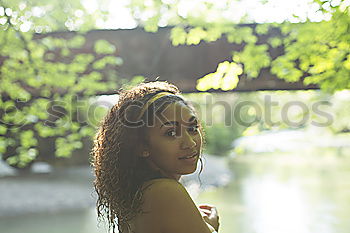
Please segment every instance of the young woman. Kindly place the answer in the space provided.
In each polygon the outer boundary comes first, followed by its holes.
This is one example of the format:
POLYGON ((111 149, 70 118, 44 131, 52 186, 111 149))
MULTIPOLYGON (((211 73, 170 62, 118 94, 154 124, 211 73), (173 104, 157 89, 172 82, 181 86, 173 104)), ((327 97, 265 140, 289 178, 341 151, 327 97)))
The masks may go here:
POLYGON ((201 157, 203 134, 201 126, 194 109, 181 95, 177 87, 169 83, 156 81, 141 84, 129 90, 121 91, 118 102, 111 109, 102 122, 96 136, 92 153, 93 157, 93 165, 96 178, 94 184, 98 196, 97 205, 98 219, 106 218, 110 228, 114 233, 116 224, 120 233, 206 233, 217 232, 219 227, 219 219, 216 207, 209 205, 202 205, 196 206, 184 187, 179 181, 181 176, 192 173, 196 170, 198 159, 202 164, 201 157))

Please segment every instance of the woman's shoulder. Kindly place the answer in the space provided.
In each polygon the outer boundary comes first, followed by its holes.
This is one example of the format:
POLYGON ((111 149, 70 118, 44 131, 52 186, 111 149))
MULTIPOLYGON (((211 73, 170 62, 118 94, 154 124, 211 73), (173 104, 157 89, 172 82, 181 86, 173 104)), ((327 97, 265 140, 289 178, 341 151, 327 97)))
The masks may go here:
POLYGON ((181 189, 181 184, 177 181, 172 179, 166 178, 155 178, 147 181, 143 183, 142 188, 142 213, 139 213, 136 217, 131 223, 137 229, 142 229, 141 233, 142 232, 150 232, 147 230, 152 230, 152 232, 159 232, 159 220, 164 217, 164 213, 169 206, 165 205, 174 193, 174 189, 175 190, 181 189))
POLYGON ((155 179, 145 183, 144 203, 151 211, 150 219, 156 219, 156 222, 161 232, 166 232, 173 233, 177 232, 190 233, 199 233, 210 232, 210 231, 203 219, 197 207, 183 185, 174 179, 155 179))
POLYGON ((177 186, 182 184, 173 179, 167 178, 155 178, 157 179, 152 179, 147 181, 143 183, 142 187, 144 188, 142 189, 156 188, 160 186, 177 186))
POLYGON ((187 198, 191 199, 188 193, 183 185, 179 182, 173 179, 165 178, 158 178, 156 179, 150 180, 144 183, 143 186, 143 191, 144 201, 145 201, 152 204, 154 206, 158 206, 154 204, 162 205, 172 199, 176 198, 178 200, 179 196, 183 198, 187 198))
POLYGON ((166 194, 170 192, 176 195, 184 192, 187 193, 185 189, 181 183, 173 179, 165 178, 156 178, 158 179, 153 179, 148 181, 144 183, 142 187, 143 189, 144 196, 149 199, 155 199, 159 201, 159 196, 164 197, 164 194, 166 194))
POLYGON ((142 213, 138 213, 133 219, 129 221, 131 228, 132 232, 161 232, 159 228, 159 215, 160 217, 159 211, 161 211, 162 205, 161 194, 166 186, 170 186, 177 185, 178 181, 167 178, 156 178, 147 181, 142 184, 142 213))

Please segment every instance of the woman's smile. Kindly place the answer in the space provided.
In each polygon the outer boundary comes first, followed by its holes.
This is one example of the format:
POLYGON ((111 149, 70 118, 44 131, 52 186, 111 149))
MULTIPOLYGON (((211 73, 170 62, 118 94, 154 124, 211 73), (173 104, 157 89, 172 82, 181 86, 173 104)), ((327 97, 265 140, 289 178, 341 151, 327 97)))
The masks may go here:
POLYGON ((198 152, 195 151, 191 153, 191 154, 180 157, 179 159, 187 159, 192 158, 198 155, 198 152))
POLYGON ((199 155, 195 155, 189 158, 182 158, 178 159, 186 163, 191 165, 192 164, 197 163, 199 157, 197 156, 199 155))

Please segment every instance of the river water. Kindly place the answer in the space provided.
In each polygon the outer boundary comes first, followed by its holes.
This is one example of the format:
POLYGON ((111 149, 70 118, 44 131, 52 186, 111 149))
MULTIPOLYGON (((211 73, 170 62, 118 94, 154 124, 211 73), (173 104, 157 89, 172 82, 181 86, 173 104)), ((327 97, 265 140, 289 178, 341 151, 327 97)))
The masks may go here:
POLYGON ((197 198, 197 202, 204 202, 209 199, 220 210, 221 228, 221 233, 324 233, 350 233, 350 159, 337 159, 335 155, 327 157, 320 156, 319 160, 305 158, 293 154, 288 156, 267 156, 263 158, 256 156, 236 160, 230 165, 235 177, 226 187, 211 190, 203 193, 197 198))

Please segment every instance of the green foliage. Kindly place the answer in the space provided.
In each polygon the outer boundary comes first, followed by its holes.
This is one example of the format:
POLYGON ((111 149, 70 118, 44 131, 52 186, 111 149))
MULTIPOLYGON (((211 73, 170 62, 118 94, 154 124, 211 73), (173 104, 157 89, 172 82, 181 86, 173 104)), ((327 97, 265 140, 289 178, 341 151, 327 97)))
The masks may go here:
POLYGON ((20 136, 20 142, 22 147, 25 148, 29 148, 37 145, 37 141, 34 137, 34 134, 32 130, 29 130, 25 131, 21 131, 20 136))
POLYGON ((201 91, 205 91, 211 89, 211 88, 216 89, 229 90, 234 89, 237 85, 239 80, 238 75, 242 74, 242 70, 241 66, 236 63, 226 61, 219 64, 215 73, 211 73, 198 80, 196 88, 201 91))
POLYGON ((58 137, 55 142, 56 151, 56 155, 59 157, 69 157, 71 154, 75 149, 79 149, 82 147, 82 143, 80 140, 81 136, 78 134, 72 134, 67 137, 58 137))
POLYGON ((144 29, 149 32, 157 32, 158 30, 158 24, 160 16, 158 15, 154 15, 156 16, 151 17, 147 20, 145 24, 144 29))
POLYGON ((222 156, 227 155, 232 148, 232 143, 237 137, 237 136, 232 129, 232 128, 226 126, 222 124, 216 124, 214 125, 209 127, 205 127, 206 138, 207 144, 205 148, 205 152, 212 155, 218 155, 222 156))
MULTIPOLYGON (((186 10, 183 1, 165 1, 153 0, 147 1, 131 0, 129 6, 132 12, 138 15, 137 20, 149 31, 156 31, 157 25, 167 23, 168 26, 173 26, 170 37, 174 46, 183 45, 197 45, 202 41, 210 42, 225 37, 229 43, 243 44, 242 50, 235 53, 231 62, 240 63, 247 78, 254 78, 258 77, 262 68, 269 68, 271 73, 289 82, 295 82, 303 80, 305 84, 318 84, 322 90, 329 92, 350 88, 350 61, 349 57, 350 37, 349 31, 350 19, 349 1, 343 1, 336 2, 329 0, 322 1, 316 0, 312 1, 320 6, 318 11, 331 16, 329 20, 324 20, 320 22, 312 22, 308 19, 301 23, 291 23, 287 21, 280 24, 274 23, 252 25, 247 17, 243 17, 234 21, 224 15, 231 14, 235 10, 239 11, 238 4, 227 1, 221 4, 217 3, 200 2, 196 3, 196 11, 186 10), (276 57, 269 54, 270 50, 278 47, 284 49, 284 54, 276 57), (258 36, 268 40, 263 44, 258 40, 258 36), (236 23, 249 23, 239 25, 236 23)), ((203 91, 213 88, 223 88, 219 83, 220 77, 215 72, 210 76, 202 77, 198 86, 199 90, 203 91), (206 84, 203 84, 204 79, 206 84)), ((222 90, 233 89, 237 86, 232 83, 222 90)))
POLYGON ((181 27, 178 26, 171 29, 171 35, 170 37, 172 41, 173 46, 177 46, 183 44, 185 44, 187 36, 187 34, 185 30, 181 27))
MULTIPOLYGON (((86 10, 80 0, 55 0, 51 1, 37 0, 0 0, 0 6, 4 13, 0 15, 0 51, 1 57, 0 78, 0 155, 10 163, 19 166, 24 166, 34 160, 38 153, 38 142, 40 137, 56 137, 56 155, 65 157, 70 155, 72 151, 80 147, 81 137, 92 136, 97 120, 81 122, 77 117, 80 102, 78 97, 84 100, 85 110, 89 97, 116 87, 116 79, 103 73, 107 66, 120 66, 123 60, 115 56, 117 47, 104 40, 98 40, 93 46, 96 54, 82 54, 74 55, 72 51, 85 45, 84 32, 96 27, 95 19, 105 19, 106 13, 100 7, 92 12, 86 10), (54 31, 80 31, 68 39, 51 36, 38 37, 33 34, 49 33, 54 31)), ((216 71, 199 79, 197 85, 198 90, 205 91, 211 89, 231 90, 237 87, 240 75, 244 74, 249 78, 257 78, 262 68, 270 68, 270 72, 287 81, 294 82, 303 79, 305 84, 318 84, 322 90, 330 92, 350 88, 350 36, 349 32, 350 18, 348 1, 342 1, 328 9, 323 6, 327 1, 313 1, 320 4, 320 11, 331 15, 330 20, 315 23, 308 20, 303 23, 291 24, 292 23, 254 25, 244 24, 237 26, 238 22, 246 23, 243 18, 235 22, 227 18, 227 9, 234 6, 228 1, 221 5, 207 2, 198 4, 196 12, 180 9, 183 2, 152 0, 148 1, 132 0, 128 6, 139 25, 149 32, 156 32, 159 25, 174 26, 170 35, 173 45, 197 45, 202 41, 211 42, 224 37, 229 42, 243 45, 241 50, 233 54, 231 61, 219 63, 216 71), (280 31, 281 35, 273 33, 266 44, 262 44, 257 35, 269 36, 272 28, 280 31), (278 47, 284 49, 284 54, 273 58, 269 53, 271 49, 278 47)), ((247 109, 243 115, 249 118, 251 110, 247 109)), ((254 131, 257 126, 251 126, 247 133, 254 131)), ((124 80, 119 80, 119 84, 128 85, 124 80)), ((103 108, 97 108, 99 113, 103 112, 103 108)), ((224 132, 220 132, 221 137, 226 137, 224 132)), ((143 79, 139 76, 135 82, 143 79)))
POLYGON ((261 24, 256 26, 255 30, 257 34, 262 35, 267 34, 269 29, 269 25, 267 24, 261 24))
POLYGON ((190 45, 195 45, 199 44, 199 42, 205 38, 207 34, 201 27, 196 27, 192 29, 191 28, 187 35, 187 44, 190 45))
POLYGON ((113 56, 106 56, 98 60, 93 63, 93 68, 96 70, 100 70, 105 68, 108 64, 113 65, 122 65, 123 62, 121 58, 113 56))
POLYGON ((273 37, 268 39, 268 43, 270 44, 272 48, 276 48, 282 45, 282 43, 283 43, 281 39, 277 37, 273 37))
POLYGON ((98 40, 95 42, 94 49, 97 54, 113 54, 116 50, 115 46, 114 45, 109 43, 108 41, 104 40, 98 40))
POLYGON ((321 88, 326 91, 333 92, 337 90, 350 89, 350 83, 349 79, 350 71, 347 65, 350 48, 350 37, 347 29, 350 23, 349 8, 342 12, 338 9, 334 12, 332 20, 315 23, 310 23, 298 25, 289 25, 289 31, 291 31, 291 41, 285 40, 285 54, 277 58, 273 61, 271 71, 281 78, 291 81, 298 81, 302 76, 304 72, 308 75, 304 80, 304 84, 319 84, 321 88), (297 60, 299 64, 297 66, 297 60))
POLYGON ((85 37, 81 35, 80 36, 79 34, 75 36, 71 39, 67 41, 67 44, 68 48, 79 48, 83 46, 85 42, 85 37))
POLYGON ((0 123, 0 157, 13 166, 24 167, 38 156, 40 147, 39 138, 55 137, 56 156, 69 157, 73 151, 82 147, 82 137, 92 137, 95 131, 96 121, 90 121, 88 107, 83 111, 81 107, 82 103, 89 106, 88 98, 111 88, 116 89, 118 84, 114 77, 106 77, 103 71, 106 65, 115 67, 122 64, 121 59, 115 56, 116 47, 104 40, 97 40, 94 47, 97 54, 78 54, 71 52, 85 45, 83 30, 95 28, 94 19, 97 15, 87 13, 79 1, 75 0, 69 1, 44 1, 40 0, 32 1, 5 1, 1 0, 0 9, 7 9, 5 14, 0 16, 0 20, 6 19, 0 25, 0 53, 2 64, 0 64, 0 123), (57 37, 53 35, 34 37, 34 33, 46 33, 56 30, 66 31, 77 30, 81 31, 68 39, 57 37), (85 114, 85 119, 80 119, 85 114))
POLYGON ((240 44, 244 42, 248 44, 253 44, 257 41, 257 37, 253 34, 253 29, 249 27, 232 27, 232 29, 226 32, 226 35, 228 42, 240 44))
POLYGON ((244 65, 244 70, 248 77, 255 78, 258 76, 261 69, 269 66, 270 64, 270 57, 267 51, 269 46, 265 45, 255 45, 249 44, 244 47, 244 48, 242 52, 238 52, 234 54, 233 59, 234 61, 238 62, 242 62, 244 65))
POLYGON ((6 160, 10 165, 14 165, 21 168, 26 166, 26 165, 34 160, 38 154, 38 150, 35 148, 31 148, 28 150, 20 147, 16 149, 17 155, 15 156, 10 157, 6 160))

